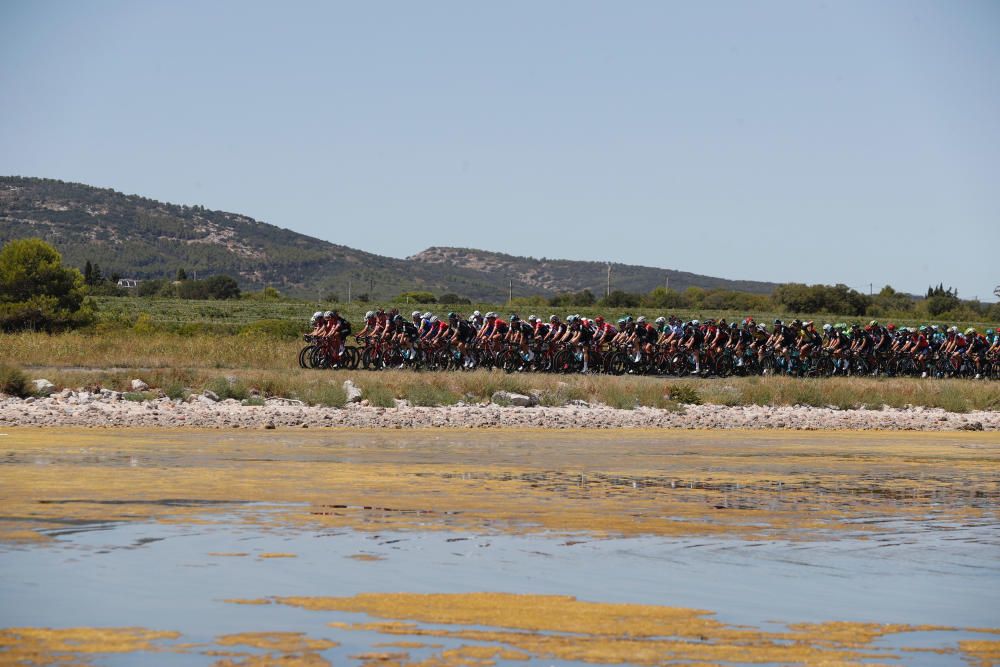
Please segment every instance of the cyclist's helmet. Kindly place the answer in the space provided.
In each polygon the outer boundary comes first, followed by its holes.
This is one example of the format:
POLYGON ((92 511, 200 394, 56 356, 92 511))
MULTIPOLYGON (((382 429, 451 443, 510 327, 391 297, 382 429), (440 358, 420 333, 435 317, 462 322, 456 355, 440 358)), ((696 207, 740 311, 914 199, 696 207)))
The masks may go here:
POLYGON ((894 323, 889 323, 886 328, 889 332, 895 331, 896 327, 894 323))
POLYGON ((396 314, 393 318, 394 323, 395 322, 402 322, 404 318, 401 314, 396 314))
POLYGON ((766 333, 766 326, 763 324, 759 324, 758 326, 757 324, 757 329, 759 332, 766 333))
POLYGON ((921 325, 917 328, 918 332, 923 333, 927 331, 927 327, 925 325, 921 325))
POLYGON ((658 324, 662 324, 666 323, 666 318, 661 316, 661 317, 656 318, 655 323, 658 324))
POLYGON ((700 325, 700 324, 699 320, 695 319, 691 321, 691 325, 696 327, 700 325))
POLYGON ((437 316, 433 316, 432 314, 429 321, 433 324, 434 323, 438 323, 439 319, 437 316))
POLYGON ((321 311, 315 311, 311 318, 311 321, 314 322, 323 317, 323 312, 321 311))
POLYGON ((797 326, 801 326, 802 324, 801 320, 800 320, 796 318, 791 322, 791 326, 795 327, 797 326))
POLYGON ((779 319, 775 319, 773 323, 776 327, 777 326, 782 324, 782 321, 779 319))
POLYGON ((323 317, 328 319, 334 316, 335 315, 334 311, 326 311, 323 316, 323 317))
POLYGON ((529 315, 528 320, 532 324, 538 321, 538 317, 532 314, 533 315, 529 315))
POLYGON ((554 323, 559 321, 559 317, 557 315, 553 314, 551 315, 550 316, 549 321, 550 323, 554 323))
POLYGON ((475 310, 472 315, 474 317, 480 317, 482 316, 480 311, 476 310, 475 310))
POLYGON ((626 323, 631 323, 633 322, 633 318, 630 316, 626 316, 625 319, 626 323))
POLYGON ((972 327, 970 327, 965 330, 964 335, 969 336, 967 335, 972 335, 976 333, 976 329, 972 327))
POLYGON ((743 323, 746 325, 750 325, 754 324, 754 320, 751 316, 747 316, 744 320, 743 323))
POLYGON ((829 332, 833 329, 832 325, 828 323, 825 323, 822 328, 825 332, 829 332))
POLYGON ((868 325, 870 327, 877 327, 879 323, 878 322, 877 320, 871 320, 868 325))
POLYGON ((459 315, 455 312, 449 312, 448 315, 448 319, 451 320, 457 320, 459 315))
POLYGON ((593 320, 598 324, 603 324, 605 321, 603 317, 602 316, 598 316, 593 320))
POLYGON ((486 319, 496 319, 497 315, 493 312, 491 311, 486 313, 486 319))
POLYGON ((371 319, 375 317, 375 315, 374 311, 367 311, 365 315, 365 319, 371 319))
POLYGON ((413 311, 411 314, 411 318, 418 318, 421 316, 421 312, 419 311, 413 311))
POLYGON ((626 322, 625 318, 621 318, 617 320, 617 325, 620 327, 625 325, 627 323, 626 322))
POLYGON ((954 334, 958 333, 958 328, 955 326, 951 326, 947 331, 950 333, 954 334))
POLYGON ((422 319, 429 319, 432 317, 432 313, 429 311, 422 313, 422 319))
POLYGON ((739 324, 735 321, 730 324, 730 328, 731 330, 735 330, 739 328, 739 324))
POLYGON ((985 333, 986 333, 987 336, 991 336, 994 335, 995 331, 994 329, 990 328, 991 329, 987 329, 985 333))
POLYGON ((640 324, 644 324, 646 322, 646 318, 643 316, 639 316, 636 320, 636 322, 640 324))
POLYGON ((514 322, 521 321, 519 317, 516 313, 512 313, 509 318, 510 322, 514 322))

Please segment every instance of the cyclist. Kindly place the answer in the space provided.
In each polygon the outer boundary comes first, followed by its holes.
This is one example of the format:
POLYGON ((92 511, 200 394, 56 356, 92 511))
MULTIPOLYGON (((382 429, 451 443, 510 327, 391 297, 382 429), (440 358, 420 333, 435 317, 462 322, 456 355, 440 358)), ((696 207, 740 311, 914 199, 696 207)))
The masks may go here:
POLYGON ((528 363, 534 359, 534 355, 528 347, 533 337, 534 329, 528 322, 522 321, 516 313, 511 313, 510 318, 508 339, 512 345, 518 347, 522 360, 528 363))
POLYGON ((593 338, 593 332, 589 327, 584 325, 579 316, 574 315, 569 325, 568 333, 572 335, 567 342, 568 342, 572 349, 577 349, 582 353, 583 365, 580 373, 589 373, 589 351, 590 344, 593 338))
POLYGON ((964 335, 967 342, 966 350, 965 354, 967 359, 973 362, 976 372, 975 379, 981 379, 982 375, 982 364, 983 356, 987 350, 987 346, 985 337, 979 334, 975 328, 971 327, 965 330, 964 335))

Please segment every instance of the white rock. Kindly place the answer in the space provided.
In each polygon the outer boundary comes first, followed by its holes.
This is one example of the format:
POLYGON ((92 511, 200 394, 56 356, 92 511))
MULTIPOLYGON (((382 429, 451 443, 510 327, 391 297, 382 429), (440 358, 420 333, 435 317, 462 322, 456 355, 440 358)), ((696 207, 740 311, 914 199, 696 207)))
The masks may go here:
POLYGON ((349 403, 361 402, 363 395, 361 389, 354 384, 352 380, 348 379, 343 382, 343 388, 346 394, 348 404, 349 403))
POLYGON ((143 392, 149 390, 149 385, 140 379, 133 379, 131 382, 131 387, 133 391, 139 392, 143 392))
POLYGON ((214 392, 210 390, 205 390, 202 395, 203 397, 208 399, 214 402, 216 402, 220 400, 218 395, 214 392))
POLYGON ((42 396, 47 396, 54 392, 55 386, 54 384, 46 379, 37 379, 33 381, 35 389, 35 393, 42 396))
POLYGON ((506 405, 510 405, 520 407, 530 407, 538 404, 537 397, 503 391, 497 391, 491 397, 491 402, 495 404, 506 405))

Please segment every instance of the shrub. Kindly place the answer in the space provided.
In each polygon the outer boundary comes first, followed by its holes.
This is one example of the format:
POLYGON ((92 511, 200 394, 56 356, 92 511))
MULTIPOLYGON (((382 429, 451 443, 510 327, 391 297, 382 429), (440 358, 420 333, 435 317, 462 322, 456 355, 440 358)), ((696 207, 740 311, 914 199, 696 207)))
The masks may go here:
POLYGON ((367 400, 371 406, 382 407, 395 407, 395 397, 390 389, 383 384, 379 383, 374 383, 368 384, 362 383, 363 398, 367 400))
POLYGON ((342 386, 330 383, 307 387, 300 392, 296 397, 311 405, 322 405, 328 407, 344 407, 347 398, 342 386))
POLYGON ((31 393, 29 389, 29 382, 26 376, 20 369, 13 367, 4 365, 0 365, 0 393, 23 398, 27 396, 31 393))
POLYGON ((236 378, 220 378, 212 379, 204 388, 213 392, 222 400, 229 399, 242 400, 248 398, 248 389, 242 381, 236 378))
POLYGON ((458 400, 457 394, 445 388, 431 384, 425 383, 416 383, 408 388, 406 398, 414 405, 418 406, 433 407, 443 405, 450 405, 455 404, 458 400))
POLYGON ((693 385, 687 384, 676 384, 667 386, 664 393, 670 400, 681 404, 700 405, 703 401, 698 391, 693 385))
POLYGON ((179 399, 183 400, 191 393, 186 389, 182 383, 174 382, 166 386, 163 391, 167 397, 173 400, 179 399))

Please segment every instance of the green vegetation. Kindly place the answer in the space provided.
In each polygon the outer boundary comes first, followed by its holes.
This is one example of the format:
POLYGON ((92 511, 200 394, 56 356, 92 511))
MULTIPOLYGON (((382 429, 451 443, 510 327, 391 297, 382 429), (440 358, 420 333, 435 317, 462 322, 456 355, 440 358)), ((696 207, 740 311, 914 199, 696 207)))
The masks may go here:
POLYGON ((408 291, 400 294, 395 300, 397 303, 412 304, 432 304, 437 303, 437 299, 433 293, 425 291, 408 291))
POLYGON ((0 394, 4 394, 10 396, 25 397, 30 394, 30 386, 28 378, 19 368, 4 364, 0 364, 0 394))
POLYGON ((0 249, 0 331, 35 330, 54 331, 89 324, 92 318, 90 303, 85 300, 84 278, 77 269, 63 268, 61 255, 50 245, 38 239, 24 239, 9 242, 0 249))

